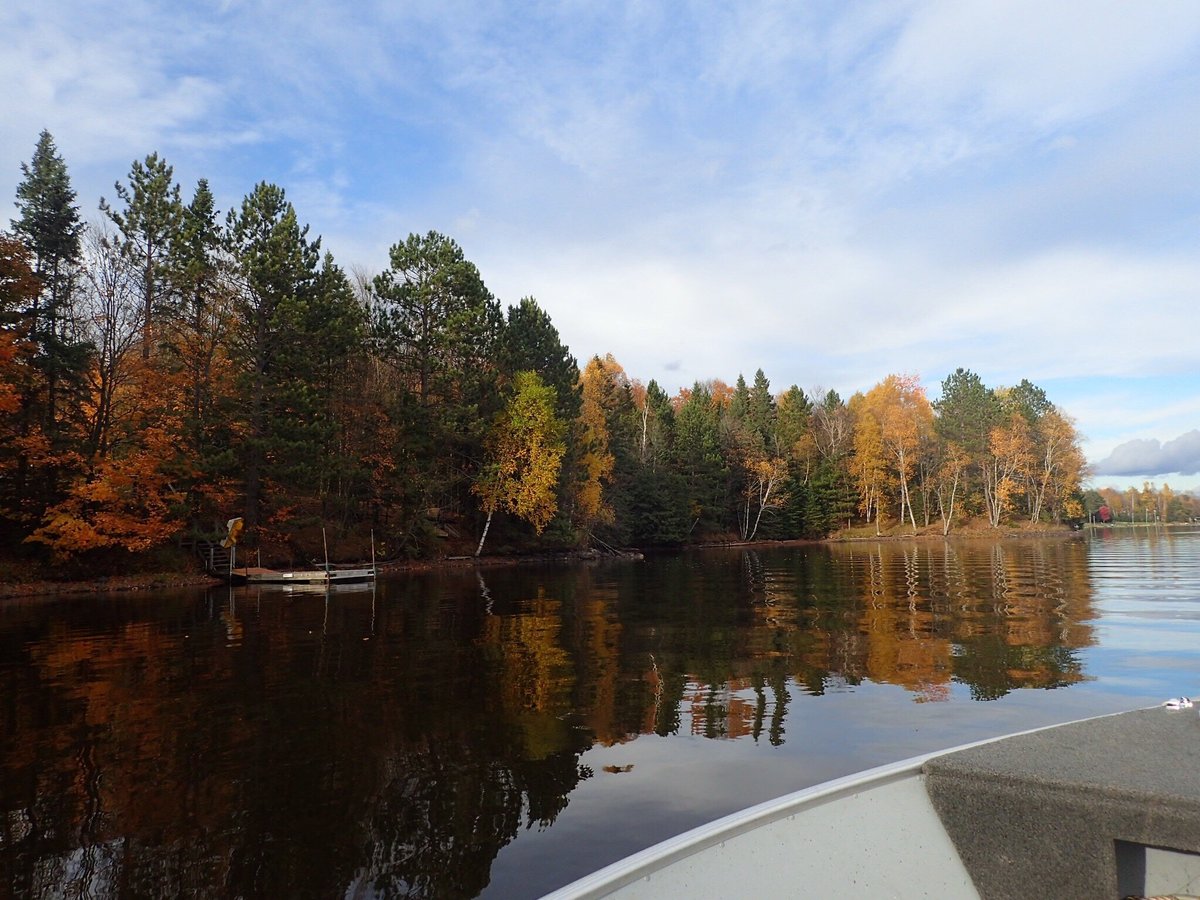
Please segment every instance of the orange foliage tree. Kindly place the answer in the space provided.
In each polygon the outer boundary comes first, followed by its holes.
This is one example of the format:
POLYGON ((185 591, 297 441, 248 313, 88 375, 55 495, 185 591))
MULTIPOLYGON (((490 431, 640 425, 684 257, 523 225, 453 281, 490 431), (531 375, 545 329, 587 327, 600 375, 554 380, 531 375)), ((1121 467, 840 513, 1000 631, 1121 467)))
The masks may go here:
POLYGON ((984 489, 989 521, 993 528, 998 528, 1004 515, 1033 463, 1033 446, 1029 423, 1019 412, 1013 412, 1006 423, 994 428, 989 437, 989 453, 984 466, 984 489))
POLYGON ((916 375, 889 375, 866 394, 860 405, 859 422, 870 423, 870 430, 877 431, 877 444, 872 451, 877 459, 881 456, 885 458, 899 488, 899 516, 902 522, 906 514, 914 530, 916 525, 910 488, 910 483, 916 468, 920 451, 932 432, 933 420, 932 409, 916 375))

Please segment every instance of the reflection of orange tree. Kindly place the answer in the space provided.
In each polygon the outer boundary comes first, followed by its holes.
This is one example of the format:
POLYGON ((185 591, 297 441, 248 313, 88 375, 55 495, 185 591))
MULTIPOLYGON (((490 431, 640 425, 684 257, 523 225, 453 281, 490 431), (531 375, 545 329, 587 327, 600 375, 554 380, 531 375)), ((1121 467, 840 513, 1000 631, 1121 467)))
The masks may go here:
POLYGON ((881 544, 872 556, 868 570, 869 593, 862 606, 859 628, 867 638, 866 675, 876 682, 897 684, 916 692, 921 700, 945 698, 951 670, 951 642, 938 633, 939 621, 921 587, 912 578, 914 558, 919 551, 914 547, 902 546, 886 558, 881 544))
POLYGON ((984 699, 1001 696, 1014 688, 1066 686, 1084 677, 1074 651, 1093 642, 1090 627, 1083 623, 1092 616, 1084 547, 1074 541, 1030 541, 960 545, 909 545, 888 543, 831 550, 845 557, 857 576, 850 602, 859 609, 857 627, 865 647, 850 636, 829 635, 829 645, 851 651, 841 659, 829 658, 829 670, 855 676, 855 648, 864 655, 862 671, 874 681, 903 685, 924 700, 947 696, 950 679, 968 683, 974 696, 984 699))
MULTIPOLYGON (((374 609, 344 599, 327 610, 318 602, 256 606, 224 609, 236 641, 218 616, 197 622, 186 608, 172 614, 187 626, 173 629, 107 608, 96 613, 96 624, 66 628, 40 611, 18 643, 12 642, 13 616, 6 619, 4 654, 20 653, 24 664, 0 666, 0 689, 7 700, 0 732, 0 819, 10 887, 17 895, 84 894, 118 881, 137 895, 289 895, 299 887, 315 896, 340 895, 361 882, 385 895, 474 896, 486 887, 491 861, 523 826, 553 822, 581 777, 578 760, 588 738, 561 722, 553 733, 528 728, 527 714, 547 723, 562 704, 553 677, 562 664, 541 624, 521 634, 512 661, 490 659, 485 647, 438 632, 438 604, 374 609), (549 674, 547 690, 518 691, 520 709, 497 717, 493 701, 505 671, 525 672, 527 666, 549 674), (403 637, 409 627, 435 637, 414 654, 403 637)), ((482 614, 461 624, 480 633, 482 614)))
POLYGON ((737 694, 750 688, 749 682, 742 680, 733 680, 720 685, 708 685, 695 682, 689 683, 683 701, 689 711, 691 722, 690 731, 692 735, 713 738, 738 738, 753 734, 756 715, 755 706, 737 694))

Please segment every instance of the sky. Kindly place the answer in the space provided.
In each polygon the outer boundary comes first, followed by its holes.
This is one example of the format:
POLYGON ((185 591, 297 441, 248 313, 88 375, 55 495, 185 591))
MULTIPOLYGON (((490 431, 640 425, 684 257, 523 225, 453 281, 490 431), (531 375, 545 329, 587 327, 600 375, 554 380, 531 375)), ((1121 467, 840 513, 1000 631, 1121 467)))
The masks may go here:
POLYGON ((386 269, 390 245, 431 229, 455 238, 504 306, 531 295, 544 308, 579 361, 610 352, 634 379, 656 380, 671 394, 697 380, 766 374, 774 389, 865 391, 890 373, 916 373, 935 399, 946 376, 964 366, 995 388, 1030 379, 1075 420, 1098 487, 1155 484, 1200 490, 1200 18, 1192 3, 1067 1, 827 2, 536 2, 228 0, 12 0, 0 5, 0 84, 0 191, 14 192, 43 127, 54 136, 89 221, 134 161, 156 151, 171 163, 187 198, 199 177, 208 179, 223 210, 238 204, 259 180, 277 183, 345 270, 372 273, 386 269))

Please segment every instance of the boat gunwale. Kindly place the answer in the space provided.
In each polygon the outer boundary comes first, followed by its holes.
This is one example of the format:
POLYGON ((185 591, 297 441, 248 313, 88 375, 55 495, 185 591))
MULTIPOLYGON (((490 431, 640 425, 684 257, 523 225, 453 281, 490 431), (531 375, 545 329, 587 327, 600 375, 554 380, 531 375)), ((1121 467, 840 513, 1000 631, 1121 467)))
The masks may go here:
POLYGON ((669 838, 627 856, 544 895, 542 900, 589 900, 605 896, 712 847, 761 827, 855 794, 913 778, 924 779, 923 767, 931 760, 966 750, 1069 725, 1127 714, 1137 709, 1103 714, 1004 734, 914 756, 813 785, 729 814, 669 838))

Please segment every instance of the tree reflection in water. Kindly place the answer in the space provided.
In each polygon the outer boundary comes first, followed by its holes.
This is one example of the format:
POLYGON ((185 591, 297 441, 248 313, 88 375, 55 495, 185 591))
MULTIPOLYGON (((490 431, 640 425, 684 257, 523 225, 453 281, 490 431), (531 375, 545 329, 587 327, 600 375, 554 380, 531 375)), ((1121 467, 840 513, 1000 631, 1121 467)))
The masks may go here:
POLYGON ((487 887, 493 859, 524 830, 551 827, 588 771, 579 757, 594 744, 613 745, 649 733, 785 743, 789 703, 863 681, 902 685, 917 702, 939 701, 959 682, 977 699, 994 699, 1016 689, 1065 687, 1084 678, 1077 651, 1091 643, 1091 591, 1084 543, 1057 540, 967 544, 874 544, 680 553, 633 564, 446 573, 384 581, 372 592, 316 596, 222 592, 9 603, 0 614, 0 878, 11 896, 476 896, 487 887))

